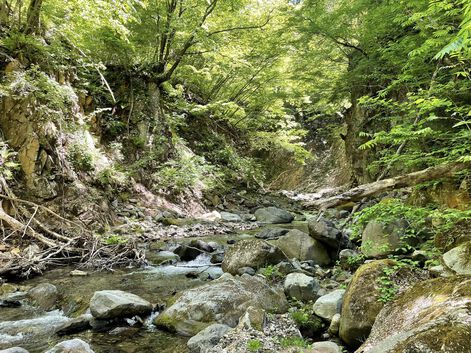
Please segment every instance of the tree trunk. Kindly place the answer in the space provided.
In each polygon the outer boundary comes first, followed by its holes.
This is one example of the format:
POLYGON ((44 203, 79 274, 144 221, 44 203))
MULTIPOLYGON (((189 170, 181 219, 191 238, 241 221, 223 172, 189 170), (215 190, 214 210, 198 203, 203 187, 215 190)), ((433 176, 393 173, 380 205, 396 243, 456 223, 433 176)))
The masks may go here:
POLYGON ((40 23, 40 15, 42 4, 42 0, 31 0, 28 10, 27 15, 27 22, 25 30, 26 35, 27 34, 37 34, 39 29, 40 23))
POLYGON ((365 197, 371 196, 385 191, 395 189, 412 186, 416 185, 423 182, 446 177, 450 177, 460 171, 471 168, 470 163, 455 163, 453 164, 445 164, 432 167, 423 170, 392 178, 382 180, 371 183, 358 186, 345 192, 331 197, 323 198, 305 203, 305 207, 324 209, 338 206, 353 201, 358 201, 365 197))

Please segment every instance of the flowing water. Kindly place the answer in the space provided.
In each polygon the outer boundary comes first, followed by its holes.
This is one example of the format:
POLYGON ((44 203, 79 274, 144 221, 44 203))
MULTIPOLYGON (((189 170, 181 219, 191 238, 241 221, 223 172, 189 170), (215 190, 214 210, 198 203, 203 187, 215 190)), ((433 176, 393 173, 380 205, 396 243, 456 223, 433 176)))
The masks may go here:
MULTIPOLYGON (((113 272, 99 272, 91 273, 87 276, 70 276, 71 268, 61 268, 48 271, 44 275, 19 283, 25 290, 41 283, 52 283, 58 288, 60 295, 60 310, 45 312, 31 306, 23 300, 20 308, 0 308, 0 349, 20 346, 34 353, 41 353, 61 341, 77 337, 89 342, 95 353, 135 353, 142 352, 187 353, 186 343, 188 338, 170 334, 159 330, 152 324, 153 316, 147 318, 143 326, 138 328, 128 327, 101 333, 89 330, 79 334, 60 337, 54 334, 57 328, 70 320, 70 318, 86 312, 89 302, 95 291, 102 290, 117 289, 133 293, 155 304, 164 304, 168 298, 177 292, 207 283, 208 278, 218 278, 222 273, 221 268, 210 264, 210 256, 202 255, 190 262, 181 262, 174 265, 152 266, 141 268, 118 269, 113 272)), ((249 236, 245 234, 204 237, 204 241, 217 241, 224 244, 228 239, 239 239, 249 236)), ((296 222, 286 227, 302 229, 306 228, 306 222, 296 222)), ((22 293, 16 293, 17 300, 22 298, 22 293)))

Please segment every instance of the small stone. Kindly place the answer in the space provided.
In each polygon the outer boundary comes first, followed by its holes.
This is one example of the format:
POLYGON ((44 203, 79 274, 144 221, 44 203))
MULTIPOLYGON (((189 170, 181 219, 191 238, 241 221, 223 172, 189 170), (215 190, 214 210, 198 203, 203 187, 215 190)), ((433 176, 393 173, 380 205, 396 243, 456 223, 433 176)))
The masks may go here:
POLYGON ((71 339, 73 340, 64 341, 58 344, 51 349, 46 352, 47 353, 94 353, 94 351, 90 348, 89 344, 80 339, 71 339))
POLYGON ((337 336, 339 331, 341 315, 337 313, 332 317, 330 325, 328 329, 328 333, 333 336, 337 336))
POLYGON ((313 309, 315 314, 324 319, 328 321, 331 321, 334 315, 340 313, 345 292, 342 288, 334 291, 319 298, 314 304, 313 309))
POLYGON ((291 273, 287 275, 284 284, 284 289, 287 296, 291 298, 300 300, 305 301, 315 300, 319 297, 318 293, 320 286, 316 279, 312 277, 306 275, 302 273, 291 273))
POLYGON ((256 271, 251 267, 243 267, 238 269, 238 274, 240 275, 247 274, 252 276, 255 275, 256 271))
POLYGON ((317 342, 313 343, 311 352, 309 353, 342 353, 342 350, 336 343, 328 341, 324 341, 326 342, 317 342))
POLYGON ((79 270, 75 269, 77 270, 74 270, 70 272, 70 276, 88 276, 89 274, 90 273, 83 271, 79 270))
POLYGON ((203 353, 205 352, 214 346, 217 345, 223 335, 224 336, 232 327, 222 324, 213 324, 204 329, 194 336, 189 339, 187 345, 191 353, 203 353))
POLYGON ((0 350, 0 353, 29 353, 28 351, 20 347, 12 347, 14 348, 9 348, 4 350, 0 350))

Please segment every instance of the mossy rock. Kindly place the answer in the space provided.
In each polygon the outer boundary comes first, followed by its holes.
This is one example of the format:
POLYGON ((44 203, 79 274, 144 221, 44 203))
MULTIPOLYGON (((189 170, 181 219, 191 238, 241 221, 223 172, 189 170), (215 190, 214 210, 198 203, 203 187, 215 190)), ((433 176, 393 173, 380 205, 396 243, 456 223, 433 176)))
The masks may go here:
POLYGON ((356 353, 437 353, 441 352, 460 353, 466 353, 470 352, 471 332, 471 279, 454 275, 453 277, 429 280, 418 283, 397 297, 395 301, 389 303, 383 308, 378 316, 368 340, 358 349, 356 353))
MULTIPOLYGON (((362 265, 355 273, 346 291, 343 301, 342 307, 339 333, 339 337, 348 345, 353 348, 360 346, 367 338, 375 321, 377 316, 385 304, 381 294, 382 286, 380 282, 380 278, 385 276, 385 270, 393 268, 397 265, 396 261, 388 259, 383 260, 376 260, 362 265)), ((399 292, 403 289, 416 282, 427 278, 426 273, 407 266, 401 267, 388 277, 392 282, 395 291, 399 292)))
POLYGON ((391 267, 395 264, 393 260, 377 260, 361 266, 354 275, 347 289, 343 300, 339 334, 340 338, 351 347, 357 347, 367 338, 370 331, 378 314, 383 307, 383 303, 379 301, 380 294, 378 280, 382 276, 384 268, 391 267))

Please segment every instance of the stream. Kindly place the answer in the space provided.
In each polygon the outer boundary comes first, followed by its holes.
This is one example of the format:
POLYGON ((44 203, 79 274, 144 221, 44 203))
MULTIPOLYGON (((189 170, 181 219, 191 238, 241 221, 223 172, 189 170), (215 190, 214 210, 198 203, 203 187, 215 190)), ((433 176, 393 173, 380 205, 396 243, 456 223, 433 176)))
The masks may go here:
MULTIPOLYGON (((60 337, 54 333, 72 318, 86 312, 89 302, 95 291, 112 289, 130 292, 158 305, 164 305, 169 297, 178 292, 201 285, 222 275, 222 268, 211 264, 209 254, 201 254, 195 260, 167 265, 155 266, 151 265, 141 268, 126 268, 116 269, 112 272, 91 272, 86 276, 70 276, 73 267, 63 267, 50 270, 42 275, 18 283, 19 291, 11 294, 9 299, 21 302, 19 307, 0 307, 0 349, 20 346, 32 353, 42 353, 65 339, 81 338, 88 342, 96 353, 114 352, 119 353, 155 352, 170 353, 181 353, 188 352, 186 345, 188 338, 182 337, 158 330, 152 323, 153 318, 158 314, 157 310, 140 325, 133 327, 132 325, 119 327, 103 332, 89 330, 76 334, 60 337), (50 283, 57 287, 60 295, 59 304, 60 309, 47 312, 32 306, 25 299, 25 291, 41 283, 50 283)), ((261 228, 234 234, 212 236, 198 238, 205 241, 214 241, 225 245, 229 239, 235 241, 240 239, 253 237, 261 228)), ((287 228, 307 229, 307 222, 295 222, 281 226, 287 228)), ((182 239, 177 242, 182 245, 192 239, 182 239)), ((160 244, 146 244, 151 248, 158 248, 160 244)))

